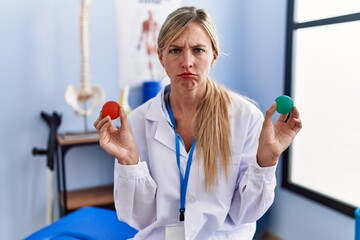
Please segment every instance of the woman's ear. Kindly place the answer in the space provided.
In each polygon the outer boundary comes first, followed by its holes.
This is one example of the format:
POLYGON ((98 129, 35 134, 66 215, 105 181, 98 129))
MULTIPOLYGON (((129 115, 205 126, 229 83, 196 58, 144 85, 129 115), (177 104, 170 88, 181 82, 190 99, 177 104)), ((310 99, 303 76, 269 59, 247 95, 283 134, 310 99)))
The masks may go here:
POLYGON ((160 62, 163 67, 164 67, 163 58, 162 52, 158 50, 157 51, 158 57, 160 62))
POLYGON ((213 58, 211 62, 211 66, 212 68, 215 63, 217 58, 217 53, 214 52, 213 54, 213 58))
POLYGON ((213 60, 211 62, 211 67, 213 67, 213 65, 214 65, 216 61, 216 57, 214 56, 213 60))

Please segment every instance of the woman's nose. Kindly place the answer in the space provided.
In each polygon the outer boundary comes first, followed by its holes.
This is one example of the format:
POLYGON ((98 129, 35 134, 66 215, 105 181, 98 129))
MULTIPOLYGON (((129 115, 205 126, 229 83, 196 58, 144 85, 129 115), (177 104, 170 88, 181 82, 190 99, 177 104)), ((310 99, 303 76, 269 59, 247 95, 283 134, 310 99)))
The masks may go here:
POLYGON ((181 67, 187 69, 192 68, 193 66, 193 60, 194 60, 192 55, 191 52, 187 51, 186 50, 183 54, 182 64, 181 67))

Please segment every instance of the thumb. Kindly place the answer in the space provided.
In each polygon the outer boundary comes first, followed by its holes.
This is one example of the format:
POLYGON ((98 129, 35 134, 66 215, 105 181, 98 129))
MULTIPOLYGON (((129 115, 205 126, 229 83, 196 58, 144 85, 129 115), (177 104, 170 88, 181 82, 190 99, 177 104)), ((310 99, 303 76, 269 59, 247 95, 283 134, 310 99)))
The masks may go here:
POLYGON ((276 108, 276 104, 275 102, 269 107, 271 108, 267 109, 265 116, 264 125, 272 125, 272 119, 274 112, 275 114, 276 108))
POLYGON ((119 116, 120 126, 125 129, 129 129, 129 125, 127 120, 127 116, 123 108, 123 107, 120 106, 120 111, 119 116))

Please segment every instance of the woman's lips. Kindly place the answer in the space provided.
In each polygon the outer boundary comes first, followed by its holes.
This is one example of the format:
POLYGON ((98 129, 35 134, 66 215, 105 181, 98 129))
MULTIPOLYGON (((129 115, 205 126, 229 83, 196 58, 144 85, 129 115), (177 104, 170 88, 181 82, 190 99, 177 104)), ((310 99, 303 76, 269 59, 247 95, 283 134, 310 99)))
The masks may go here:
POLYGON ((197 76, 196 75, 196 74, 188 72, 184 73, 182 73, 177 76, 188 78, 197 76))

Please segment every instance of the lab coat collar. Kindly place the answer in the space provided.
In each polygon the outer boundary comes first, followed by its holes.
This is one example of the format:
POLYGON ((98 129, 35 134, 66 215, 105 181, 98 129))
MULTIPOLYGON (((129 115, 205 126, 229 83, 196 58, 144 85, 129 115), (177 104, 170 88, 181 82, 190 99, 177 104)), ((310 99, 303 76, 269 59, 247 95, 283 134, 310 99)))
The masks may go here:
MULTIPOLYGON (((158 141, 174 151, 174 153, 176 152, 175 139, 174 132, 170 124, 165 117, 165 114, 162 109, 162 104, 164 92, 164 87, 160 93, 159 93, 151 100, 149 108, 145 116, 146 120, 154 122, 158 122, 158 124, 154 135, 154 139, 158 141)), ((181 143, 180 146, 180 153, 183 157, 187 157, 187 153, 185 149, 181 143)))

